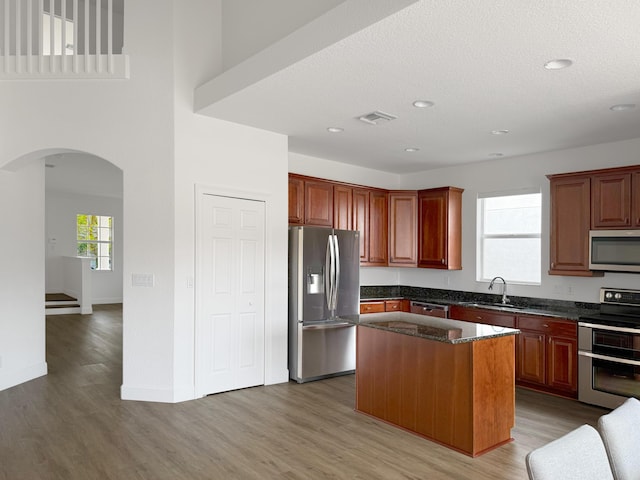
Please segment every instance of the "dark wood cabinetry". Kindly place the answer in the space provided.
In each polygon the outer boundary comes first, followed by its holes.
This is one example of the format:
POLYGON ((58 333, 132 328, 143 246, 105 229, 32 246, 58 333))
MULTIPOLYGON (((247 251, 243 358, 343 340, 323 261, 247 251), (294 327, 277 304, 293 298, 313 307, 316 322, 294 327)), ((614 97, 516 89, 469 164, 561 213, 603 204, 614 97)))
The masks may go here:
POLYGON ((304 180, 290 175, 288 182, 288 205, 289 225, 300 225, 304 224, 304 180))
POLYGON ((449 309, 449 317, 453 319, 462 320, 471 322, 510 328, 515 328, 516 323, 516 319, 515 315, 479 308, 473 308, 455 305, 451 305, 449 309))
POLYGON ((304 202, 305 218, 305 225, 309 225, 333 227, 333 186, 330 182, 318 181, 305 181, 305 198, 304 202))
POLYGON ((385 192, 372 190, 369 196, 370 200, 369 211, 369 230, 368 234, 369 250, 369 257, 367 264, 371 266, 384 266, 388 265, 388 194, 385 192))
POLYGON ((417 266, 418 217, 417 209, 418 201, 418 197, 417 192, 403 191, 393 191, 389 193, 389 265, 398 266, 417 266))
POLYGON ((484 324, 520 329, 520 333, 517 337, 515 365, 516 363, 516 381, 518 385, 572 398, 577 398, 577 323, 571 320, 535 315, 520 315, 479 308, 452 305, 449 310, 450 318, 484 324))
POLYGON ((398 311, 409 312, 410 310, 410 301, 405 299, 391 299, 389 300, 380 300, 364 301, 360 303, 360 314, 388 312, 398 311))
POLYGON ((613 171, 594 174, 591 178, 592 184, 591 229, 640 228, 640 169, 617 169, 613 171))
POLYGON ((550 176, 551 208, 550 271, 550 275, 601 276, 602 272, 593 272, 589 270, 589 234, 591 219, 590 211, 591 201, 591 177, 586 175, 565 175, 550 176))
POLYGON ((289 225, 313 225, 360 231, 360 266, 398 266, 449 269, 461 269, 461 197, 463 190, 455 187, 446 187, 419 191, 391 191, 331 181, 289 173, 289 225))
POLYGON ((388 197, 386 192, 372 189, 361 189, 353 188, 353 230, 360 230, 360 261, 362 266, 386 266, 388 262, 388 197))
POLYGON ((338 229, 353 230, 353 188, 341 185, 334 185, 333 191, 334 195, 333 203, 334 207, 333 226, 338 229))
POLYGON ((529 315, 517 317, 517 326, 521 332, 518 339, 516 370, 516 379, 520 385, 527 386, 575 398, 577 394, 577 327, 576 322, 564 319, 554 319, 529 315))
POLYGON ((418 191, 419 217, 418 265, 420 267, 457 270, 462 268, 461 259, 461 221, 462 189, 451 187, 433 189, 418 191))

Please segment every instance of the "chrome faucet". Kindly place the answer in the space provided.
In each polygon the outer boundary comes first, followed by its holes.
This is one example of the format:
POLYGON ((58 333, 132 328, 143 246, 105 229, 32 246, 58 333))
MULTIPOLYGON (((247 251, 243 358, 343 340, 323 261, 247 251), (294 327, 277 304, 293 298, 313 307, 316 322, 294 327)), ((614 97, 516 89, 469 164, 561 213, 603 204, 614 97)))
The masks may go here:
POLYGON ((502 280, 503 284, 502 297, 501 301, 503 305, 509 303, 509 299, 507 297, 507 284, 503 277, 497 276, 492 279, 489 285, 488 289, 492 291, 494 284, 497 279, 502 280))

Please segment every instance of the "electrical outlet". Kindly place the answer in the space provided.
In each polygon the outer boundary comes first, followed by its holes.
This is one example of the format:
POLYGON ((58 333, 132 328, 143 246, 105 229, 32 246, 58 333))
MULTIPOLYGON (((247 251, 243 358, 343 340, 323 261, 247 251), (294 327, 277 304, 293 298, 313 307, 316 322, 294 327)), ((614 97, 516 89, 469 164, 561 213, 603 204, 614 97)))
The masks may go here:
POLYGON ((574 295, 574 287, 572 286, 568 286, 567 289, 567 295, 570 296, 574 295))

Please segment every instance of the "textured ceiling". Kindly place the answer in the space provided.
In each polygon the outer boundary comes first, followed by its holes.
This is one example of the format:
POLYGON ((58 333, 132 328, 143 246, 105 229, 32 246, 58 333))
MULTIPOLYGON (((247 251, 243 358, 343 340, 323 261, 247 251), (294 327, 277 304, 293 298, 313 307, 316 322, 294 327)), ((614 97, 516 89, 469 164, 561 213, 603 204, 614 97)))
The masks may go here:
MULTIPOLYGON (((499 154, 506 157, 640 137, 640 3, 636 0, 596 1, 564 0, 529 2, 506 0, 459 2, 448 0, 422 0, 267 76, 223 95, 197 110, 210 116, 289 135, 290 151, 395 173, 407 173, 495 158, 499 154), (356 119, 376 109, 399 117, 383 125, 371 126, 356 119), (569 69, 550 71, 542 67, 548 60, 567 57, 575 62, 569 69), (639 108, 618 112, 609 110, 613 104, 637 104, 639 108), (418 98, 434 102, 434 107, 419 109, 411 105, 418 98), (325 128, 332 126, 344 128, 344 132, 330 135, 325 128), (509 130, 506 135, 491 135, 492 130, 509 130), (415 153, 404 152, 407 147, 419 148, 415 153)), ((282 50, 297 47, 287 37, 276 46, 282 50)), ((242 72, 243 64, 222 74, 221 79, 242 72)), ((327 19, 321 16, 314 25, 316 32, 327 19)))

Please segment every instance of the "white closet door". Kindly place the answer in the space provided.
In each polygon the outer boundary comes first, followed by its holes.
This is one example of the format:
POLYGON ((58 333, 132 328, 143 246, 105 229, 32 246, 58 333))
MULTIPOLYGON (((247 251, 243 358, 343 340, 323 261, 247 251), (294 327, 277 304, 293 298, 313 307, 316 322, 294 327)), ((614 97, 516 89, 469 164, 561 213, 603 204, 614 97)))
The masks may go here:
POLYGON ((264 384, 264 342, 265 206, 264 202, 204 194, 201 200, 201 206, 198 221, 197 280, 196 359, 196 394, 200 396, 264 384))

